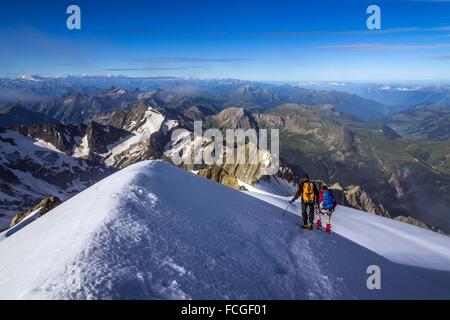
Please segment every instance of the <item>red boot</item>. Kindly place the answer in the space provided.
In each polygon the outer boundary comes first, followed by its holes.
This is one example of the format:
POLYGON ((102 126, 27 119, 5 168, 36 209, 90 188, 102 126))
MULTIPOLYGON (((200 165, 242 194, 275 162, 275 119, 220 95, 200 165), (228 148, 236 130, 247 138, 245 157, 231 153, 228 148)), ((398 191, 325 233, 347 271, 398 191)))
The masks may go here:
POLYGON ((317 219, 316 226, 316 227, 318 230, 322 230, 322 224, 320 219, 317 219))
POLYGON ((328 223, 326 226, 326 233, 330 234, 331 232, 331 224, 328 223))

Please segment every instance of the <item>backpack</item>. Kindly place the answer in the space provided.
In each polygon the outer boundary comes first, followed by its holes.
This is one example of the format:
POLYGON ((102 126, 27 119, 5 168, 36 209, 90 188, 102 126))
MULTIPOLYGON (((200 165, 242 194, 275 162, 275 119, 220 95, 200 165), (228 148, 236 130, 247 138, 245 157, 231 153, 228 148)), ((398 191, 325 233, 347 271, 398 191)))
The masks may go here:
POLYGON ((303 183, 302 200, 305 203, 313 203, 315 198, 314 189, 313 183, 310 181, 306 181, 303 183))
POLYGON ((335 201, 333 193, 329 188, 324 194, 323 196, 322 203, 323 208, 324 208, 328 210, 333 210, 334 208, 335 201))

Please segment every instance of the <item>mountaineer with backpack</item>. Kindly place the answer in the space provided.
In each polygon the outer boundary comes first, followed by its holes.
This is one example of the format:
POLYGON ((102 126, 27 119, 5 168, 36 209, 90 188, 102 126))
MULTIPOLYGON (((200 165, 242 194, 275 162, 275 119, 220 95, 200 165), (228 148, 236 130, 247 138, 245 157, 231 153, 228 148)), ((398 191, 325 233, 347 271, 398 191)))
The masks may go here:
POLYGON ((304 225, 301 227, 312 231, 313 226, 315 210, 314 210, 317 205, 318 198, 319 196, 319 192, 314 182, 310 180, 307 174, 304 174, 303 179, 299 186, 298 190, 295 195, 293 199, 288 203, 293 204, 301 195, 302 204, 302 213, 303 221, 304 225), (309 220, 308 217, 308 207, 309 209, 309 220))
POLYGON ((334 211, 334 210, 337 205, 337 203, 333 193, 331 189, 330 189, 325 185, 324 185, 321 192, 319 196, 319 202, 318 200, 319 206, 318 219, 316 223, 316 226, 318 230, 322 230, 322 225, 320 216, 321 214, 326 215, 327 215, 327 218, 326 233, 331 233, 331 222, 330 224, 331 215, 334 211))

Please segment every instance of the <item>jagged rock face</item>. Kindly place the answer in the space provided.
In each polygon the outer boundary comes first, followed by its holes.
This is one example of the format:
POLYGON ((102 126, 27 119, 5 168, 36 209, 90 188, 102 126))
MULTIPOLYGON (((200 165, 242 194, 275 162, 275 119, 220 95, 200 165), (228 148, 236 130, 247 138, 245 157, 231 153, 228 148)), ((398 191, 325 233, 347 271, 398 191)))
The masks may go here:
MULTIPOLYGON (((113 172, 102 164, 82 159, 77 159, 65 153, 49 142, 22 134, 18 131, 0 129, 0 178, 0 224, 9 223, 10 216, 30 207, 38 200, 50 194, 65 199, 75 194, 113 172)), ((50 127, 42 126, 47 129, 40 137, 51 137, 55 143, 59 142, 61 146, 65 145, 62 139, 58 138, 57 132, 50 127)), ((30 131, 37 136, 36 126, 30 131)), ((20 131, 27 133, 22 126, 20 131)))
MULTIPOLYGON (((243 161, 237 160, 237 153, 236 149, 233 150, 235 157, 232 163, 226 161, 226 153, 231 151, 225 147, 223 149, 223 157, 224 161, 221 163, 217 162, 212 166, 221 168, 241 181, 250 184, 257 182, 262 177, 267 166, 267 164, 262 162, 250 163, 246 157, 243 161)), ((204 164, 194 164, 192 154, 190 155, 184 155, 185 164, 184 162, 181 167, 188 171, 195 170, 202 170, 211 166, 204 164), (190 163, 185 162, 189 158, 191 159, 190 163)), ((248 155, 250 149, 259 155, 254 157, 260 157, 261 152, 266 152, 258 150, 256 147, 251 148, 248 143, 244 147, 245 155, 248 155)), ((171 163, 174 150, 170 149, 163 154, 163 158, 165 158, 171 163)), ((204 140, 200 143, 204 147, 211 143, 209 141, 204 140)), ((191 148, 193 148, 193 141, 187 143, 191 144, 191 148)))
POLYGON ((205 121, 205 120, 207 116, 211 116, 215 113, 209 108, 207 108, 199 106, 193 106, 188 108, 181 111, 185 118, 191 121, 205 121))
POLYGON ((129 148, 117 155, 111 155, 112 157, 106 159, 108 164, 121 169, 126 168, 126 167, 141 161, 152 159, 157 159, 156 154, 160 155, 159 150, 155 154, 150 147, 153 146, 147 139, 146 141, 141 142, 134 146, 129 148))
MULTIPOLYGON (((231 174, 241 181, 252 184, 258 181, 264 173, 264 171, 269 165, 271 160, 264 161, 260 161, 261 159, 270 158, 267 151, 258 149, 256 145, 248 140, 243 147, 243 152, 238 152, 237 144, 233 147, 229 147, 224 140, 222 162, 217 162, 213 165, 223 168, 227 172, 231 174), (228 161, 228 155, 231 153, 235 154, 232 161, 228 161)), ((224 139, 226 136, 225 129, 241 129, 245 131, 249 129, 256 129, 256 134, 255 138, 258 138, 257 129, 257 124, 250 113, 246 112, 243 108, 228 108, 213 116, 206 117, 206 121, 205 125, 206 129, 217 129, 222 131, 224 139)), ((194 141, 204 149, 214 141, 205 137, 194 137, 191 131, 188 141, 181 138, 172 145, 163 155, 169 159, 171 159, 175 153, 181 156, 182 150, 191 151, 192 152, 182 155, 185 163, 181 166, 188 171, 204 169, 207 165, 203 164, 194 164, 192 150, 195 148, 194 141)))
POLYGON ((246 183, 251 184, 256 183, 261 177, 260 171, 262 165, 260 164, 256 165, 248 164, 234 164, 230 165, 226 163, 223 167, 226 171, 231 173, 235 176, 240 180, 246 183))
POLYGON ((330 106, 326 105, 315 108, 308 107, 303 105, 283 105, 272 109, 269 113, 261 114, 253 114, 254 118, 260 128, 275 128, 291 134, 306 136, 324 148, 338 161, 343 162, 352 155, 360 151, 359 141, 355 138, 354 133, 350 130, 333 122, 325 122, 324 119, 343 116, 330 106))
POLYGON ((245 129, 243 130, 252 129, 258 129, 258 125, 256 121, 251 114, 245 111, 244 108, 238 108, 230 107, 213 116, 207 117, 206 120, 206 128, 215 128, 220 130, 231 129, 245 129))
POLYGON ((87 124, 72 125, 52 124, 39 124, 27 126, 19 126, 12 129, 24 135, 50 143, 59 150, 69 155, 89 160, 96 161, 98 154, 108 153, 108 146, 131 134, 125 130, 119 129, 108 125, 104 125, 94 122, 90 122, 87 124))
POLYGON ((145 104, 142 102, 136 105, 131 112, 127 113, 122 112, 114 113, 109 120, 104 122, 116 126, 121 126, 121 129, 127 131, 129 136, 110 148, 104 158, 106 163, 111 166, 122 168, 142 160, 158 159, 163 156, 166 146, 171 141, 171 134, 174 129, 179 127, 179 121, 168 119, 166 115, 161 111, 145 104))
POLYGON ((170 139, 171 131, 178 126, 178 122, 166 119, 162 113, 144 104, 138 104, 130 113, 120 112, 114 115, 109 119, 103 119, 104 123, 90 122, 86 124, 73 125, 53 124, 41 124, 26 126, 18 126, 10 130, 0 130, 0 190, 2 194, 0 198, 0 223, 5 223, 11 215, 30 207, 37 200, 49 194, 57 196, 64 199, 80 191, 115 171, 142 160, 161 158, 170 139))
MULTIPOLYGON (((223 164, 216 164, 242 181, 249 184, 255 183, 264 175, 264 169, 269 165, 270 161, 267 164, 260 161, 262 158, 265 151, 258 149, 250 140, 244 147, 246 156, 239 161, 236 157, 237 149, 234 149, 235 159, 234 163, 229 163, 225 160, 223 164), (258 161, 250 161, 249 153, 255 155, 258 161)), ((248 112, 243 108, 230 107, 213 116, 206 117, 206 123, 204 127, 217 129, 222 131, 225 138, 227 129, 231 129, 236 130, 241 129, 245 131, 250 129, 254 129, 257 136, 259 131, 258 123, 252 114, 248 112)), ((226 159, 226 153, 231 150, 224 148, 224 159, 226 159)), ((289 175, 286 171, 285 175, 289 175)))
POLYGON ((164 151, 165 145, 170 139, 170 131, 177 126, 177 121, 165 120, 165 115, 140 101, 131 111, 118 111, 106 116, 97 117, 95 121, 91 121, 86 124, 74 125, 51 125, 43 124, 35 126, 23 126, 18 128, 23 134, 52 143, 56 148, 71 156, 88 160, 101 164, 121 168, 142 160, 160 158, 164 151))
POLYGON ((38 107, 38 111, 63 123, 72 123, 76 122, 80 123, 87 120, 87 113, 93 109, 98 107, 94 98, 93 98, 81 93, 76 93, 44 103, 38 107))
POLYGON ((402 186, 400 181, 402 178, 402 177, 399 171, 401 170, 397 170, 397 172, 393 173, 392 174, 388 181, 390 185, 394 187, 396 192, 395 195, 397 199, 401 199, 405 194, 405 193, 402 186))
POLYGON ((239 155, 237 155, 238 151, 237 149, 234 149, 235 159, 234 163, 229 163, 225 160, 223 164, 219 165, 228 172, 232 174, 240 180, 248 184, 253 184, 257 182, 264 174, 264 170, 268 164, 261 161, 262 155, 266 153, 266 151, 260 150, 256 146, 251 143, 247 143, 242 150, 245 150, 239 155), (253 162, 250 160, 257 159, 257 161, 253 162))
POLYGON ((238 178, 237 180, 236 176, 222 168, 215 166, 213 166, 208 168, 200 170, 197 174, 200 176, 204 177, 222 184, 230 187, 237 190, 240 190, 240 187, 238 183, 238 178))
POLYGON ((39 209, 39 215, 41 216, 45 214, 60 204, 61 204, 61 200, 57 197, 53 196, 50 196, 45 198, 36 205, 33 207, 23 212, 16 215, 12 220, 9 227, 12 227, 16 225, 21 221, 27 217, 29 215, 39 209))
MULTIPOLYGON (((125 122, 123 127, 122 128, 129 131, 133 131, 137 130, 145 124, 147 120, 146 114, 149 110, 149 106, 144 103, 138 103, 130 112, 126 114, 125 122)), ((156 115, 156 110, 155 113, 156 115)))
POLYGON ((81 137, 84 135, 86 128, 84 125, 76 125, 68 126, 61 124, 56 124, 44 123, 42 124, 38 124, 26 126, 18 126, 12 129, 24 135, 50 143, 54 146, 59 150, 67 154, 71 154, 76 146, 75 137, 81 137))
POLYGON ((166 91, 158 89, 151 92, 147 92, 139 96, 140 99, 144 101, 145 104, 154 106, 154 107, 167 109, 185 109, 191 106, 196 105, 195 99, 184 95, 180 95, 171 91, 166 91))
POLYGON ((301 182, 301 178, 297 175, 291 167, 284 159, 280 159, 279 165, 279 169, 276 175, 289 183, 298 184, 301 182))
POLYGON ((340 121, 350 121, 352 120, 344 116, 329 105, 325 105, 313 108, 302 105, 282 105, 269 111, 269 113, 253 115, 260 128, 276 128, 290 135, 300 136, 314 144, 316 149, 326 150, 334 160, 342 162, 356 154, 361 154, 364 152, 361 148, 359 139, 355 135, 353 131, 337 123, 334 119, 340 119, 340 121))
POLYGON ((426 229, 430 229, 426 224, 419 220, 411 217, 403 216, 398 216, 394 218, 395 220, 399 221, 413 225, 426 229))
POLYGON ((90 154, 94 153, 98 154, 102 154, 108 152, 108 146, 121 139, 129 135, 127 131, 110 126, 105 126, 98 124, 94 122, 90 122, 86 130, 86 137, 90 152, 90 154))
POLYGON ((426 224, 422 221, 409 216, 398 216, 394 218, 395 220, 410 224, 422 228, 434 231, 435 232, 442 233, 440 234, 450 235, 448 232, 446 232, 443 230, 434 226, 431 226, 426 224))
POLYGON ((218 94, 211 96, 217 105, 218 102, 222 108, 227 108, 236 106, 243 107, 247 110, 254 110, 268 108, 281 103, 282 99, 280 98, 279 94, 269 89, 253 85, 249 83, 241 83, 243 84, 232 85, 227 89, 218 94))
POLYGON ((51 101, 40 104, 37 108, 38 111, 46 116, 57 120, 65 124, 76 123, 80 123, 91 120, 94 117, 117 110, 126 110, 130 108, 132 104, 137 101, 140 93, 139 91, 129 91, 118 88, 112 88, 91 96, 77 92, 51 101))
POLYGON ((337 190, 341 189, 345 203, 345 205, 348 205, 354 208, 385 217, 390 217, 389 213, 382 204, 376 204, 370 196, 363 190, 358 186, 350 186, 344 189, 342 186, 335 185, 331 188, 337 190))
POLYGON ((99 117, 94 120, 97 122, 106 125, 110 125, 116 128, 120 128, 121 129, 125 127, 128 122, 128 117, 129 113, 125 111, 116 111, 106 116, 99 117))

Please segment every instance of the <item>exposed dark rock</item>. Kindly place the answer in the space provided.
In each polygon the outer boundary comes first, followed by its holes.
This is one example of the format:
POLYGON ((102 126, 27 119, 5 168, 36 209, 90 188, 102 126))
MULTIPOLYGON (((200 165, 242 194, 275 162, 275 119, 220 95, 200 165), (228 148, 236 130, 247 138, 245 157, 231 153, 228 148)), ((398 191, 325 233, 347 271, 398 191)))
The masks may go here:
POLYGON ((393 219, 399 221, 406 223, 417 226, 421 228, 428 229, 430 229, 426 224, 419 220, 408 216, 398 216, 393 219))
POLYGON ((50 196, 45 198, 36 205, 33 207, 23 212, 16 215, 12 220, 10 224, 10 228, 16 225, 21 221, 27 217, 29 215, 39 209, 39 215, 41 216, 45 214, 60 204, 61 204, 61 200, 57 197, 53 196, 50 196))
POLYGON ((331 187, 335 194, 339 203, 348 206, 364 211, 385 217, 391 218, 389 212, 385 209, 383 205, 375 203, 368 193, 363 190, 360 186, 352 186, 344 187, 337 183, 334 183, 331 187))
POLYGON ((233 129, 241 129, 245 130, 252 129, 258 130, 258 124, 254 118, 252 114, 244 110, 244 108, 237 108, 231 107, 224 110, 213 116, 206 117, 206 128, 215 128, 220 130, 233 129))
POLYGON ((237 178, 232 174, 228 172, 225 169, 215 166, 198 171, 200 172, 196 173, 200 176, 204 177, 222 184, 230 187, 234 189, 239 190, 240 188, 237 178))

